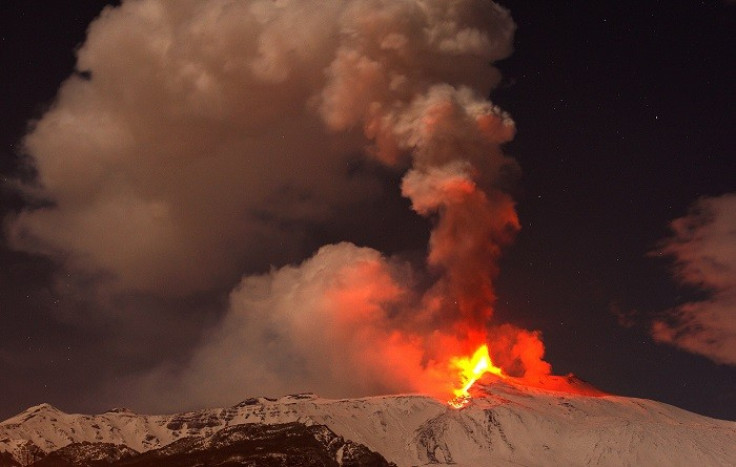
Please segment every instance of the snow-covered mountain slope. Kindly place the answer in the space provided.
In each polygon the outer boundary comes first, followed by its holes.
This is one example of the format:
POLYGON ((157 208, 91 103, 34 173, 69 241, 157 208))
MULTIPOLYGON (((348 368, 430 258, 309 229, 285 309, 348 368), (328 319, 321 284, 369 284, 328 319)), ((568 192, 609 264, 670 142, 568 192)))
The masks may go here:
POLYGON ((480 387, 470 405, 458 410, 431 398, 415 395, 390 396, 340 400, 322 399, 312 395, 293 395, 277 399, 248 399, 233 407, 166 415, 138 415, 126 410, 114 410, 98 415, 66 414, 46 404, 34 407, 0 424, 0 452, 9 452, 21 465, 27 465, 49 453, 71 444, 84 442, 121 444, 137 452, 151 451, 187 437, 208 437, 227 427, 250 423, 273 424, 300 422, 306 425, 324 425, 347 440, 362 444, 400 466, 436 464, 467 466, 502 465, 614 465, 725 466, 736 465, 736 422, 716 420, 653 401, 605 395, 597 397, 574 395, 498 382, 480 387))

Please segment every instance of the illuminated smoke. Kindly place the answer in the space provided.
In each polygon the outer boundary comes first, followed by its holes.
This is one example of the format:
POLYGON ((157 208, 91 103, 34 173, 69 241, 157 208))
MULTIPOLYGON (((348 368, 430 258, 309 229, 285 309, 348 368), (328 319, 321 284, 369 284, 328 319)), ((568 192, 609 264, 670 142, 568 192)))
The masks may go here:
POLYGON ((245 277, 231 294, 229 309, 218 326, 206 333, 186 367, 162 367, 131 380, 129 387, 151 406, 229 402, 247 393, 311 390, 335 396, 404 391, 449 392, 447 369, 450 356, 470 353, 487 341, 493 360, 512 376, 542 377, 549 372, 538 333, 492 322, 495 278, 501 248, 512 240, 519 227, 513 201, 502 189, 517 167, 500 149, 515 134, 512 119, 486 99, 500 75, 490 64, 510 54, 514 25, 507 11, 487 0, 358 0, 335 2, 290 0, 210 1, 129 0, 102 13, 79 52, 78 69, 91 71, 91 80, 73 76, 63 85, 55 105, 36 125, 25 141, 38 175, 38 184, 26 191, 52 203, 46 208, 25 211, 8 223, 15 247, 56 257, 71 272, 105 276, 112 291, 184 296, 229 285, 243 264, 293 261, 305 225, 334 222, 335 206, 345 208, 375 193, 373 179, 350 177, 344 166, 357 151, 396 169, 409 166, 400 188, 418 214, 434 219, 426 265, 433 284, 426 288, 408 264, 350 244, 327 245, 303 263, 245 277))
POLYGON ((727 194, 719 197, 703 198, 694 204, 689 214, 672 222, 671 227, 673 235, 662 242, 660 253, 673 256, 676 262, 677 277, 681 282, 705 290, 709 294, 706 299, 683 304, 671 311, 665 319, 656 321, 651 329, 656 340, 667 342, 694 353, 700 354, 720 363, 736 365, 736 194, 727 194))

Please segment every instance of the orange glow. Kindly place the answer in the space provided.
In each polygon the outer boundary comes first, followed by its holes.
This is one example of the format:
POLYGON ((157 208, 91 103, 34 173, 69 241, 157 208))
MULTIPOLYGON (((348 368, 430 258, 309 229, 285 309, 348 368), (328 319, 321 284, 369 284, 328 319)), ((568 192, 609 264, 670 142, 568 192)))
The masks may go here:
POLYGON ((460 378, 462 386, 460 388, 453 390, 454 398, 448 401, 449 405, 458 409, 463 407, 469 403, 471 396, 469 390, 476 381, 486 373, 491 373, 503 378, 504 376, 502 369, 494 365, 490 357, 487 345, 483 344, 474 353, 471 357, 453 357, 450 362, 451 367, 459 370, 460 378))

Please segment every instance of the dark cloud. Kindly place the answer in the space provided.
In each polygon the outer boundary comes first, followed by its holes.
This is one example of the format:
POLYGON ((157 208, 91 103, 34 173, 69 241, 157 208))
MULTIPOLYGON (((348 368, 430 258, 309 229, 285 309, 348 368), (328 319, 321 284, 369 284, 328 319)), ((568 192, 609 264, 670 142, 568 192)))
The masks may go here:
POLYGON ((655 339, 675 345, 691 352, 700 354, 720 363, 736 365, 736 194, 727 194, 718 197, 702 198, 693 205, 689 214, 672 222, 671 227, 673 235, 662 242, 660 253, 675 257, 676 276, 680 282, 703 290, 709 296, 705 299, 686 303, 671 311, 667 317, 654 323, 652 332, 655 339))

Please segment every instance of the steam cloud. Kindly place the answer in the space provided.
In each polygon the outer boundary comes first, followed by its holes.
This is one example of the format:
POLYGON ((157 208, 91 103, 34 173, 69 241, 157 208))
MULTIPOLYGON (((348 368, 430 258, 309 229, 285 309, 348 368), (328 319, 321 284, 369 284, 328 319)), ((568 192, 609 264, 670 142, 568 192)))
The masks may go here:
POLYGON ((335 2, 290 0, 210 1, 127 0, 118 8, 109 8, 91 25, 86 43, 79 50, 78 69, 91 71, 91 79, 73 75, 63 86, 54 105, 27 136, 26 146, 38 175, 38 184, 25 190, 51 204, 24 212, 8 222, 8 233, 17 248, 56 257, 70 272, 105 276, 111 290, 179 297, 227 284, 244 264, 292 260, 302 226, 333 221, 334 209, 375 194, 371 178, 351 177, 345 170, 346 161, 360 151, 393 168, 410 165, 400 188, 419 215, 436 217, 427 262, 433 284, 421 286, 409 264, 347 243, 326 246, 301 264, 245 277, 230 295, 229 310, 219 325, 206 334, 186 367, 161 367, 130 383, 152 407, 231 401, 247 393, 314 390, 330 397, 401 391, 430 391, 452 382, 443 380, 448 355, 468 353, 481 342, 490 341, 493 359, 509 373, 530 378, 550 373, 538 334, 506 324, 490 327, 499 253, 519 228, 513 202, 502 188, 516 164, 502 153, 501 145, 514 137, 513 121, 485 99, 500 77, 491 63, 510 54, 514 25, 506 10, 486 0, 358 0, 335 2), (167 400, 155 399, 164 389, 167 400))
POLYGON ((691 352, 703 355, 719 363, 736 365, 736 194, 727 194, 719 197, 703 198, 694 204, 689 214, 672 222, 673 236, 663 242, 662 252, 675 258, 677 276, 680 281, 707 291, 709 295, 707 299, 686 303, 674 309, 666 319, 654 322, 652 330, 655 339, 675 345, 691 352))

